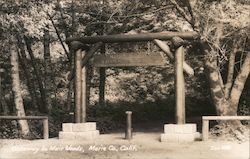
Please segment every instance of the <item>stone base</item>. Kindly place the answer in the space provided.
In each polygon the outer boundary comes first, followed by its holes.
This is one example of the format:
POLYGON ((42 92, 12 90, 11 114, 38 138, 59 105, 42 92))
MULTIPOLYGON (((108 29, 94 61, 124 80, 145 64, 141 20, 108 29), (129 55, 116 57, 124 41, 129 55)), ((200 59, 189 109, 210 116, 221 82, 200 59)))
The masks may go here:
POLYGON ((196 129, 196 124, 165 124, 164 127, 164 133, 170 134, 174 133, 175 135, 175 133, 182 134, 186 134, 195 133, 197 128, 196 129))
POLYGON ((63 132, 79 132, 92 131, 96 130, 96 123, 94 122, 88 122, 84 123, 64 123, 62 124, 62 128, 63 132))
POLYGON ((60 131, 59 134, 59 139, 80 139, 89 140, 93 140, 97 138, 98 138, 99 134, 99 131, 97 130, 93 131, 79 132, 66 132, 60 131))
POLYGON ((59 132, 59 139, 76 139, 93 140, 99 137, 99 132, 100 131, 96 130, 96 123, 94 122, 87 122, 85 123, 63 123, 62 127, 62 131, 59 132))
POLYGON ((161 142, 190 142, 195 141, 196 135, 196 133, 192 133, 190 134, 161 134, 161 142))
POLYGON ((197 132, 196 131, 196 124, 179 124, 181 125, 173 124, 165 124, 164 127, 164 134, 161 134, 161 142, 190 142, 195 141, 199 133, 197 132))

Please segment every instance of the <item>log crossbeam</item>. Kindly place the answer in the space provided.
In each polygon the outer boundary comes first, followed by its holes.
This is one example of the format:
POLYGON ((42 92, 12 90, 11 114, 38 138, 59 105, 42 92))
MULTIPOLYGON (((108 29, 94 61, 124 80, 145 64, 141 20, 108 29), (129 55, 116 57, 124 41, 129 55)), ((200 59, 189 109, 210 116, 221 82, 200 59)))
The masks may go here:
POLYGON ((194 40, 198 38, 199 36, 197 32, 163 32, 159 33, 152 33, 132 34, 121 34, 111 35, 93 36, 77 37, 73 37, 66 39, 66 43, 70 44, 70 43, 74 41, 78 41, 84 44, 91 44, 99 42, 107 43, 111 43, 130 42, 134 42, 153 41, 154 39, 165 40, 170 40, 174 37, 179 37, 186 40, 194 40))

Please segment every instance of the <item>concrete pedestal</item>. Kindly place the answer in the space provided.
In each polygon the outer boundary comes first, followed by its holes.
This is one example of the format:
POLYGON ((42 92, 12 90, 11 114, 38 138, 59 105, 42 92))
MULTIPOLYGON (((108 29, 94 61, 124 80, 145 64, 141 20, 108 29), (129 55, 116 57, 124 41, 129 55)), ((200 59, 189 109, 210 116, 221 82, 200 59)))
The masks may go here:
POLYGON ((195 139, 199 136, 199 132, 198 134, 196 124, 165 124, 164 127, 164 132, 165 133, 161 134, 161 142, 190 142, 195 141, 195 139))
POLYGON ((96 123, 94 122, 88 122, 84 123, 63 123, 62 127, 62 131, 59 132, 59 139, 80 139, 89 140, 93 140, 97 138, 98 138, 99 134, 99 130, 96 130, 96 123))

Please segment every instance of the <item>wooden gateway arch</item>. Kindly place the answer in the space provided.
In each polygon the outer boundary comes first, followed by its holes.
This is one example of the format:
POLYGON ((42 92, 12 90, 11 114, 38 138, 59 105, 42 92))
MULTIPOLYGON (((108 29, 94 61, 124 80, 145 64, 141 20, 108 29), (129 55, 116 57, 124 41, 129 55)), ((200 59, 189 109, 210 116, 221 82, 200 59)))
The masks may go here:
POLYGON ((175 75, 176 117, 176 124, 185 124, 185 91, 184 72, 192 76, 194 73, 193 69, 184 61, 184 48, 186 40, 194 40, 200 38, 196 32, 161 32, 159 33, 147 33, 127 35, 125 34, 112 35, 98 36, 76 37, 68 38, 66 41, 70 49, 71 53, 75 53, 75 71, 71 78, 75 80, 75 123, 82 123, 86 122, 86 107, 87 103, 86 92, 86 69, 85 64, 92 58, 94 58, 94 66, 99 67, 113 67, 136 66, 146 66, 163 65, 160 54, 156 56, 157 55, 152 55, 138 56, 138 54, 131 54, 123 55, 125 54, 105 55, 94 55, 97 50, 100 49, 103 44, 108 43, 136 42, 142 42, 153 41, 170 59, 170 60, 175 62, 175 75), (169 46, 166 43, 162 42, 167 40, 171 40, 175 46, 176 50, 175 54, 171 53, 169 46), (86 50, 86 44, 94 44, 90 49, 86 50))

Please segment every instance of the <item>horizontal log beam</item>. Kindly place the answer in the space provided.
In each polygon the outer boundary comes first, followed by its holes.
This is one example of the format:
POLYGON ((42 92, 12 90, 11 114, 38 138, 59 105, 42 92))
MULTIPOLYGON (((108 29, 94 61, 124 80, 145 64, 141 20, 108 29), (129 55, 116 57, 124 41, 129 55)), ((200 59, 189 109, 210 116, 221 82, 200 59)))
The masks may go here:
POLYGON ((208 140, 209 136, 209 121, 212 120, 250 120, 250 116, 202 116, 202 140, 204 141, 208 140))
POLYGON ((250 116, 202 116, 202 120, 250 120, 250 116))
POLYGON ((0 116, 0 119, 11 120, 24 120, 35 119, 40 120, 44 119, 48 119, 48 117, 46 116, 0 116))
POLYGON ((81 42, 85 44, 98 43, 96 42, 110 43, 129 42, 136 42, 151 41, 155 39, 164 40, 169 40, 172 38, 177 36, 183 39, 189 40, 193 40, 198 38, 199 36, 197 32, 163 32, 159 33, 151 33, 133 34, 128 35, 124 34, 110 35, 99 36, 95 36, 77 37, 73 37, 66 39, 66 43, 69 44, 73 41, 77 41, 81 42))
MULTIPOLYGON (((169 46, 162 41, 157 39, 153 40, 153 42, 168 56, 171 62, 172 61, 173 63, 174 59, 174 56, 172 52, 170 50, 169 46)), ((184 61, 183 64, 183 68, 184 72, 188 74, 189 76, 193 76, 194 75, 194 71, 192 67, 190 66, 184 61)))

